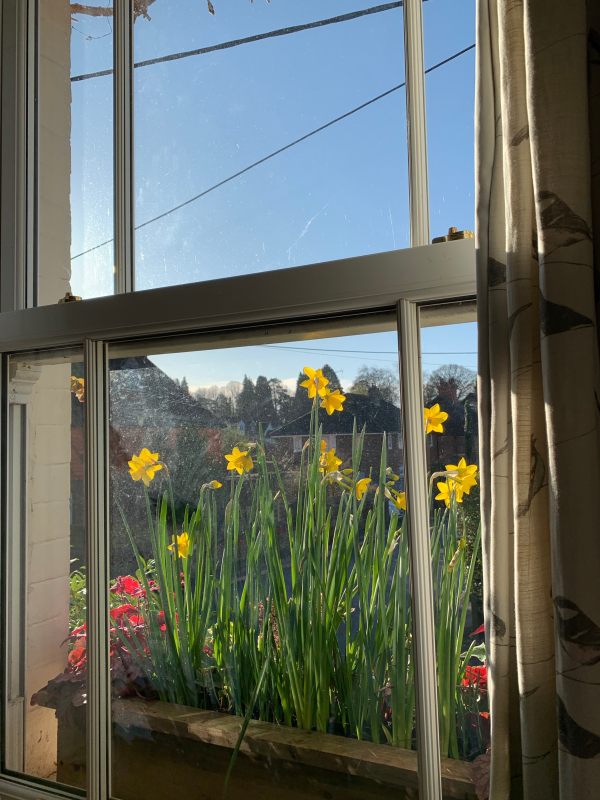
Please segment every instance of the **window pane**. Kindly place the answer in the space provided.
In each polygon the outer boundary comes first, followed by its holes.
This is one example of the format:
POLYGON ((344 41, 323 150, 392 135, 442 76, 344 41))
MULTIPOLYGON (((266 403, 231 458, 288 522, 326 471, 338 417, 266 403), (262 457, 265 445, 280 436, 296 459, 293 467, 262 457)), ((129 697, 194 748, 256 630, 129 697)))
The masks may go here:
POLYGON ((105 0, 94 0, 80 4, 72 4, 66 0, 39 0, 38 200, 39 204, 38 304, 54 304, 69 290, 85 299, 113 293, 113 92, 112 85, 113 35, 112 3, 105 0))
POLYGON ((461 321, 468 317, 467 309, 445 307, 448 323, 424 327, 421 333, 424 374, 424 403, 429 412, 429 432, 426 437, 429 474, 440 473, 433 478, 431 543, 436 623, 437 662, 441 749, 442 755, 456 759, 472 760, 484 752, 489 744, 490 723, 487 689, 487 675, 483 620, 483 595, 480 527, 476 380, 477 358, 477 331, 475 321, 461 321), (452 323, 452 310, 460 316, 452 323))
POLYGON ((121 351, 110 360, 111 514, 111 584, 113 715, 113 794, 121 799, 170 796, 219 797, 244 715, 250 720, 231 776, 229 797, 323 797, 380 798, 416 784, 413 672, 407 538, 404 515, 403 454, 400 432, 397 335, 392 322, 383 322, 371 333, 345 329, 346 335, 306 334, 301 338, 254 338, 260 345, 220 342, 220 348, 181 352, 121 351))
MULTIPOLYGON (((429 73, 426 77, 431 237, 446 235, 450 226, 474 231, 474 119, 475 51, 472 49, 429 73)), ((475 0, 455 0, 451 3, 440 0, 428 0, 423 5, 426 68, 432 67, 475 43, 475 0)))
POLYGON ((402 8, 398 7, 362 15, 372 3, 305 0, 301 3, 214 3, 215 14, 207 12, 207 3, 194 0, 161 0, 135 21, 136 286, 141 289, 289 267, 406 247, 409 243, 408 197, 406 173, 405 114, 402 8), (357 11, 359 16, 304 30, 289 29, 357 11), (261 38, 265 33, 284 30, 286 34, 261 38), (212 46, 209 52, 189 54, 212 46))
POLYGON ((8 610, 8 640, 5 764, 9 770, 73 786, 83 786, 85 778, 86 676, 86 640, 84 460, 85 379, 80 351, 12 356, 9 363, 9 519, 7 549, 7 575, 12 602, 8 610))

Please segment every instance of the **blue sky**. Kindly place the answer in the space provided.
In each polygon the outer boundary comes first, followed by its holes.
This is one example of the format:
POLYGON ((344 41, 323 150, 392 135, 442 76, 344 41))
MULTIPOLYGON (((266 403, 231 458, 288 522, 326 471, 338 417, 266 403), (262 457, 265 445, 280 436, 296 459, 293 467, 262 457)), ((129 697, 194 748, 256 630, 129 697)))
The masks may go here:
MULTIPOLYGON (((135 183, 136 223, 142 223, 186 200, 269 153, 404 80, 402 9, 394 9, 357 19, 207 54, 140 68, 135 70, 135 183)), ((136 281, 139 289, 286 267, 405 247, 409 245, 405 96, 402 88, 172 214, 139 230, 136 240, 136 281)), ((135 25, 135 62, 374 6, 376 1, 343 0, 213 0, 217 14, 209 15, 204 0, 157 0, 149 9, 151 20, 139 19, 135 25)), ((473 229, 473 130, 474 55, 472 51, 427 76, 431 236, 443 234, 451 224, 473 229)), ((102 77, 72 83, 72 255, 112 238, 112 78, 102 77)), ((298 373, 293 352, 249 348, 224 360, 220 350, 213 358, 169 357, 170 367, 198 385, 228 380, 245 367, 248 373, 289 378, 298 373)), ((428 0, 423 4, 426 67, 474 42, 474 0, 428 0)), ((112 66, 112 20, 78 16, 72 24, 72 75, 112 66)), ((111 243, 73 261, 73 292, 93 297, 112 291, 113 251, 111 243)), ((450 361, 475 366, 474 355, 436 355, 440 351, 475 351, 474 326, 455 326, 455 333, 432 328, 423 337, 425 370, 450 361)), ((395 335, 380 339, 328 341, 322 348, 395 351, 395 335)), ((339 364, 327 359, 349 379, 370 356, 339 354, 339 364)))

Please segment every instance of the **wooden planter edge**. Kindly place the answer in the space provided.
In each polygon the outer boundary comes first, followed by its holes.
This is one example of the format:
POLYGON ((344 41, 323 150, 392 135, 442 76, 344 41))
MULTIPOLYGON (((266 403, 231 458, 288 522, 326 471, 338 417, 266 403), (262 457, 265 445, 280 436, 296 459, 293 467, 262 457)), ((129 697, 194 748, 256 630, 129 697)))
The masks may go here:
MULTIPOLYGON (((277 759, 360 777, 393 787, 417 787, 417 755, 415 751, 288 727, 252 720, 249 724, 240 751, 250 758, 277 759)), ((113 701, 112 720, 123 728, 137 728, 234 750, 243 720, 236 716, 157 701, 150 701, 131 698, 113 701)), ((471 800, 476 798, 470 764, 458 760, 442 758, 442 783, 444 797, 471 800)))

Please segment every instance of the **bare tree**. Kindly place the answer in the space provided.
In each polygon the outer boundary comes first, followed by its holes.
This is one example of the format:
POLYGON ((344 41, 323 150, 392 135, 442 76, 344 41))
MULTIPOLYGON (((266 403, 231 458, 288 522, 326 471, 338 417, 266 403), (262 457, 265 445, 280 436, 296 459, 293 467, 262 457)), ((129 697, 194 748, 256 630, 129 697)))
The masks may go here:
MULTIPOLYGON (((70 9, 72 15, 83 14, 90 16, 104 17, 113 16, 113 8, 108 6, 104 7, 93 6, 85 3, 71 2, 70 9)), ((133 10, 135 19, 142 15, 147 21, 151 19, 147 9, 157 0, 134 0, 133 10)), ((215 8, 211 0, 207 0, 207 9, 213 16, 215 13, 215 8)))
POLYGON ((360 369, 349 391, 356 394, 368 395, 370 388, 374 387, 378 389, 384 400, 399 405, 399 385, 398 374, 391 369, 365 366, 364 364, 360 369))
POLYGON ((429 375, 424 385, 424 396, 426 403, 441 402, 451 405, 464 401, 467 396, 476 391, 476 373, 472 370, 461 365, 453 364, 447 364, 439 367, 429 375))

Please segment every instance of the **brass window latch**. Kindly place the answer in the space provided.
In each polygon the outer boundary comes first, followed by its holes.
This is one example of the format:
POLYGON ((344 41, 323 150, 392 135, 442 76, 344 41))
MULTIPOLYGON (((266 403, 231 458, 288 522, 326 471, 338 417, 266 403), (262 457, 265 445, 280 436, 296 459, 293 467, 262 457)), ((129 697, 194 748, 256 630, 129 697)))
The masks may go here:
POLYGON ((460 230, 456 227, 453 226, 448 229, 448 234, 443 236, 433 238, 431 243, 438 243, 457 240, 461 239, 474 238, 474 234, 472 231, 464 230, 460 230))
POLYGON ((59 304, 72 302, 81 301, 82 297, 74 295, 69 291, 67 291, 64 296, 58 300, 59 304))

